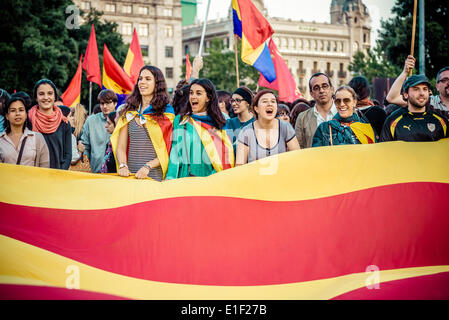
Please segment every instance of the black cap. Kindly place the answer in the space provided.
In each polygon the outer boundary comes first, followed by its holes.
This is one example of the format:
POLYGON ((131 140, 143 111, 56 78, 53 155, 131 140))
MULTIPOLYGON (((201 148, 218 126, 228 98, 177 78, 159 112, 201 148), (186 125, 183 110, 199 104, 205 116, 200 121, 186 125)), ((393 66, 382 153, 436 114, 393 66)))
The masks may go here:
POLYGON ((403 93, 404 92, 408 90, 408 88, 413 87, 417 85, 422 83, 426 83, 430 89, 431 85, 429 81, 425 75, 419 74, 421 75, 413 75, 408 78, 404 83, 402 89, 403 93))

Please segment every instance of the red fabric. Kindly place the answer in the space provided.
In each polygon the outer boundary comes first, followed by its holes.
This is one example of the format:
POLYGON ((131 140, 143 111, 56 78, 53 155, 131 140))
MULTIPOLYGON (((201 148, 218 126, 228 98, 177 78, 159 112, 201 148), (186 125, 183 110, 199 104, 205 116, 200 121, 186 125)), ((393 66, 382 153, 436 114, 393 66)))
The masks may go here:
POLYGON ((190 81, 189 80, 191 76, 192 70, 191 64, 189 58, 189 54, 186 54, 186 81, 190 81))
POLYGON ((240 11, 243 36, 245 37, 252 47, 254 49, 258 48, 261 45, 274 33, 274 31, 269 23, 252 2, 251 0, 238 0, 238 3, 240 11))
POLYGON ((132 91, 134 86, 134 85, 131 79, 121 67, 115 60, 105 44, 104 43, 103 60, 103 64, 105 71, 106 75, 112 80, 125 90, 132 91))
POLYGON ((97 45, 95 33, 94 24, 92 24, 91 31, 88 43, 85 54, 85 58, 82 67, 87 73, 87 80, 94 83, 98 84, 100 88, 102 87, 101 82, 101 75, 99 58, 97 45))
POLYGON ((14 285, 0 284, 0 300, 123 300, 128 299, 122 297, 106 294, 75 289, 70 289, 53 287, 26 285, 14 285))
POLYGON ((58 128, 62 120, 68 124, 68 119, 63 115, 61 109, 55 106, 53 108, 53 113, 49 115, 44 114, 40 112, 37 105, 35 105, 28 111, 28 116, 32 124, 32 130, 38 132, 48 134, 55 132, 58 128))
POLYGON ((77 70, 72 80, 66 90, 61 96, 63 100, 64 105, 68 106, 70 107, 80 96, 81 89, 82 71, 82 60, 83 56, 81 55, 78 66, 77 70))
POLYGON ((204 122, 199 122, 201 126, 205 128, 211 137, 213 141, 217 151, 219 153, 223 169, 224 170, 228 169, 232 167, 228 160, 229 158, 229 153, 233 152, 233 149, 232 151, 227 148, 225 143, 221 138, 221 136, 217 134, 217 130, 220 130, 204 122))
POLYGON ((368 98, 364 98, 366 99, 359 100, 357 103, 357 107, 374 106, 374 103, 368 98))
POLYGON ((172 142, 173 124, 173 122, 165 115, 162 116, 164 117, 158 117, 151 114, 149 114, 158 124, 161 129, 168 154, 169 156, 170 154, 172 142))
POLYGON ((367 266, 376 265, 382 270, 413 267, 449 265, 449 217, 445 200, 449 192, 449 184, 421 182, 389 185, 318 199, 302 201, 264 201, 225 197, 184 197, 163 199, 103 210, 70 210, 30 207, 0 203, 0 234, 10 237, 100 269, 132 277, 163 282, 210 285, 263 285, 289 283, 329 278, 355 273, 365 272, 367 266), (417 199, 416 190, 425 196, 417 199))
POLYGON ((349 292, 333 298, 335 300, 418 300, 449 300, 449 271, 437 274, 410 278, 380 283, 378 289, 369 289, 365 287, 349 292))
POLYGON ((301 97, 301 94, 291 73, 288 67, 285 62, 281 56, 277 47, 272 39, 270 39, 269 44, 269 48, 273 61, 276 73, 276 78, 273 82, 269 83, 261 73, 258 83, 259 86, 269 88, 278 91, 279 95, 279 101, 292 102, 301 97))
POLYGON ((140 69, 145 65, 143 59, 140 45, 137 33, 135 27, 132 40, 130 45, 130 49, 132 52, 134 56, 133 62, 132 62, 130 71, 131 79, 133 83, 137 83, 137 82, 139 75, 140 69))

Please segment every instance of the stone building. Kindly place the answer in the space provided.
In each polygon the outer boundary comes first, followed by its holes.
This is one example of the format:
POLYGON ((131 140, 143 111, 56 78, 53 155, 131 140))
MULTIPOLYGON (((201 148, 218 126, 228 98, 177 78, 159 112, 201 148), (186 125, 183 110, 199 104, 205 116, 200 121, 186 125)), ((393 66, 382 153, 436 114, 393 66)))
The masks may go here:
POLYGON ((143 58, 145 63, 149 63, 158 67, 164 72, 166 79, 169 92, 172 92, 181 76, 182 52, 182 12, 180 0, 74 0, 75 4, 83 10, 89 10, 91 7, 104 13, 102 19, 114 22, 118 24, 118 32, 122 34, 123 39, 125 43, 131 43, 134 28, 136 28, 141 46, 143 58))
MULTIPOLYGON (((349 82, 351 76, 347 69, 353 55, 358 50, 367 50, 370 46, 371 36, 370 17, 366 7, 361 0, 332 0, 330 7, 331 23, 318 23, 270 17, 263 0, 253 0, 253 2, 264 15, 274 29, 273 39, 291 71, 302 94, 310 98, 308 85, 308 81, 311 75, 316 72, 323 72, 328 74, 333 82, 334 86, 349 82)), ((227 48, 234 50, 234 40, 232 16, 232 7, 227 18, 209 21, 205 37, 205 47, 208 47, 210 40, 217 37, 222 38, 227 48)), ((198 51, 202 28, 202 24, 194 24, 189 26, 184 26, 182 31, 183 47, 183 56, 189 51, 191 56, 197 55, 198 51)))

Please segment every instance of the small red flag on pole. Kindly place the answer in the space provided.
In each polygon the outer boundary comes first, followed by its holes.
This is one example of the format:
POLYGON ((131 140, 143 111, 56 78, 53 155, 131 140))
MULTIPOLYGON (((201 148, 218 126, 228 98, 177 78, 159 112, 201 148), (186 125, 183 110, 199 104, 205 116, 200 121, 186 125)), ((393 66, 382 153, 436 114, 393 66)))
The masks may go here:
POLYGON ((82 67, 87 73, 87 80, 94 83, 98 84, 101 89, 101 75, 99 58, 98 51, 97 43, 96 41, 94 25, 92 24, 90 36, 88 44, 86 49, 84 61, 82 67))
POLYGON ((189 54, 186 54, 186 81, 189 81, 190 77, 191 77, 192 69, 189 58, 189 54))

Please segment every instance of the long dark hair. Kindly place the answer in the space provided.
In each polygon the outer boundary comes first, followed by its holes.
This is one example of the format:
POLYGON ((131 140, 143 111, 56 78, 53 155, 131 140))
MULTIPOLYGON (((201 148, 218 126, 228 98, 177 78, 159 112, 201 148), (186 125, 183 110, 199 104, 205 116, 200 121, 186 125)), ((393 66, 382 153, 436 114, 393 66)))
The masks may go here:
MULTIPOLYGON (((143 70, 149 70, 153 74, 155 81, 155 86, 152 101, 150 102, 154 110, 154 114, 157 116, 161 116, 164 112, 166 107, 169 102, 169 98, 165 78, 161 70, 154 66, 146 65, 141 68, 139 72, 139 77, 143 70)), ((125 112, 138 110, 138 109, 142 102, 142 97, 138 87, 139 79, 135 85, 131 94, 127 97, 126 101, 126 105, 121 112, 121 116, 127 113, 125 112)))
MULTIPOLYGON (((202 77, 201 79, 196 79, 192 81, 189 88, 189 93, 191 87, 195 84, 202 86, 205 90, 209 101, 206 106, 207 115, 210 116, 218 129, 222 129, 226 122, 226 121, 219 107, 217 95, 215 87, 211 81, 202 77)), ((189 100, 185 109, 180 111, 181 120, 184 115, 192 115, 192 108, 189 100)))

